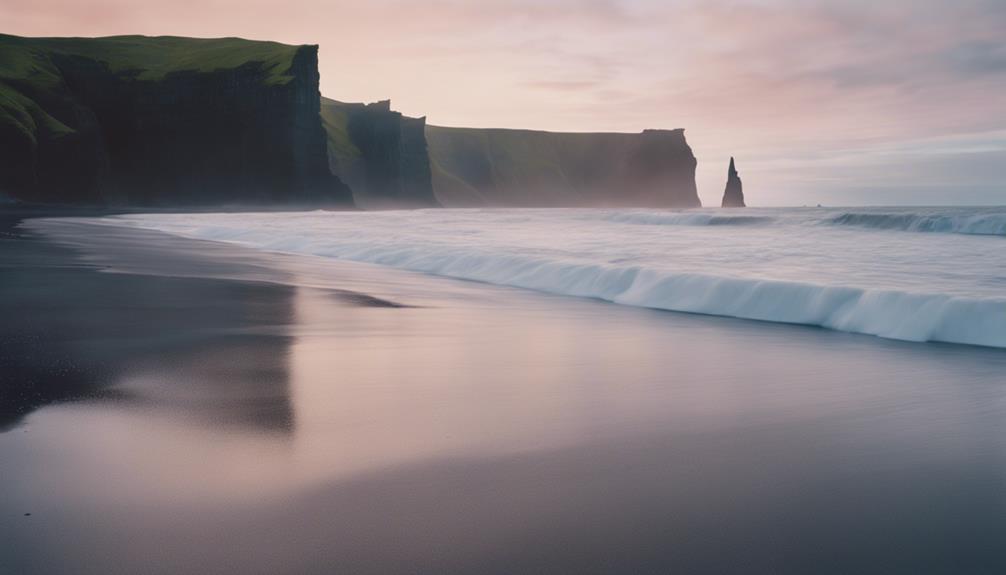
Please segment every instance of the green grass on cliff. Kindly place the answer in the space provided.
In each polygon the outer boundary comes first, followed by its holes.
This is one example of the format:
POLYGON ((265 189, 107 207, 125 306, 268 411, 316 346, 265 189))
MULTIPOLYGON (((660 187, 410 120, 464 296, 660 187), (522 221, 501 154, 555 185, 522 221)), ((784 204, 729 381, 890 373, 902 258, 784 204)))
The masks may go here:
POLYGON ((80 57, 106 64, 113 73, 130 75, 141 81, 157 81, 174 72, 188 71, 203 72, 235 68, 254 62, 266 73, 265 84, 282 85, 293 79, 289 74, 294 57, 299 47, 272 42, 253 41, 236 38, 206 39, 174 37, 119 36, 100 38, 28 38, 0 34, 0 129, 15 130, 34 142, 39 130, 47 130, 53 137, 74 131, 46 113, 29 95, 55 93, 64 89, 60 72, 50 58, 55 55, 80 57))
POLYGON ((553 201, 560 204, 566 198, 575 196, 583 183, 589 181, 600 182, 602 166, 598 164, 598 159, 616 157, 623 142, 636 136, 629 134, 560 133, 527 130, 457 128, 427 126, 426 134, 436 190, 448 190, 457 202, 477 204, 504 192, 514 201, 537 201, 535 197, 543 190, 554 196, 553 201), (526 199, 520 194, 530 194, 526 199))
POLYGON ((681 130, 649 130, 642 133, 587 132, 554 132, 512 129, 451 128, 426 125, 426 135, 435 191, 442 204, 450 206, 491 204, 503 205, 554 206, 605 204, 615 201, 627 205, 661 202, 689 205, 698 202, 688 185, 688 160, 695 161, 681 130))
POLYGON ((209 72, 221 69, 232 69, 251 62, 259 62, 266 73, 266 82, 270 84, 284 84, 292 78, 288 74, 298 46, 236 38, 203 39, 166 36, 118 36, 99 38, 27 38, 0 34, 0 79, 9 78, 34 79, 48 83, 53 81, 52 70, 48 70, 39 60, 51 53, 78 56, 106 63, 114 73, 135 73, 138 80, 159 80, 169 73, 183 71, 209 72))
POLYGON ((330 154, 334 154, 341 161, 352 161, 359 157, 361 153, 357 146, 353 143, 348 130, 348 115, 346 109, 346 104, 323 97, 321 101, 321 114, 323 125, 327 134, 330 154))
POLYGON ((12 129, 24 135, 30 141, 34 142, 39 131, 44 131, 52 137, 73 133, 72 129, 48 114, 30 99, 0 82, 0 129, 12 129))

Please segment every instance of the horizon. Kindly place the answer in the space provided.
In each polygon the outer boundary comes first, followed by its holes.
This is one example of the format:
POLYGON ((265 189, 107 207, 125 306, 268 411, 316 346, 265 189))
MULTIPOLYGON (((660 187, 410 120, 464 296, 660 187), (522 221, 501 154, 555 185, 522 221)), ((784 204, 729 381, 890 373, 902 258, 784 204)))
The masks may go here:
POLYGON ((109 0, 96 5, 59 0, 13 1, 0 8, 7 33, 26 36, 168 35, 194 37, 236 37, 318 46, 322 95, 344 102, 391 100, 395 109, 438 126, 516 129, 558 132, 640 132, 645 129, 684 129, 698 160, 697 182, 703 205, 717 205, 726 180, 728 157, 734 156, 753 205, 1002 205, 1006 199, 997 168, 1006 162, 1006 120, 999 111, 1006 82, 1006 8, 991 0, 970 0, 950 6, 936 0, 888 2, 876 7, 865 2, 766 0, 661 3, 645 0, 552 1, 495 0, 474 6, 447 0, 430 3, 384 0, 366 5, 293 0, 279 16, 260 0, 164 3, 109 0))
POLYGON ((783 575, 890 572, 953 575, 1004 571, 1006 436, 1006 177, 1006 0, 286 0, 0 0, 0 282, 0 491, 0 572, 36 575, 319 573, 772 573, 783 575))

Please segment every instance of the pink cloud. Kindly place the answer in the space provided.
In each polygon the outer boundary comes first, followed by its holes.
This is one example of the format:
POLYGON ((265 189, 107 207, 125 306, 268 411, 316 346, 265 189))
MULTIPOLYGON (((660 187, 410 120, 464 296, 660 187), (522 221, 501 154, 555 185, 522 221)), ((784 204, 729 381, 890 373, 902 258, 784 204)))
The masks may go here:
MULTIPOLYGON (((685 0, 673 2, 654 0, 482 0, 331 2, 319 0, 190 0, 168 3, 157 0, 5 0, 0 6, 5 32, 26 35, 102 35, 131 33, 245 37, 321 45, 322 91, 343 101, 392 98, 397 109, 443 124, 571 130, 640 130, 647 127, 684 127, 700 158, 702 190, 709 202, 718 192, 727 155, 760 159, 767 166, 779 166, 777 158, 798 157, 806 149, 835 153, 879 143, 1006 129, 1000 94, 1006 91, 1005 8, 995 0, 868 2, 864 0, 685 0)), ((781 180, 784 174, 763 174, 781 180)))

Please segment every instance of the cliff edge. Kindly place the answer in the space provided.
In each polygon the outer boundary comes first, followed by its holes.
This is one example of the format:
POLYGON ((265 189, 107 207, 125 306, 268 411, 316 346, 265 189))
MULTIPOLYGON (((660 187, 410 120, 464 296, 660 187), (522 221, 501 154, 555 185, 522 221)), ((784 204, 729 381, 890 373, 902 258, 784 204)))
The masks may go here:
POLYGON ((527 206, 534 207, 589 206, 695 207, 701 206, 695 183, 696 160, 682 130, 646 130, 641 133, 564 133, 526 130, 453 128, 426 125, 426 132, 434 190, 440 203, 449 207, 480 206, 527 206))
POLYGON ((433 190, 425 131, 425 118, 410 118, 392 110, 390 101, 386 100, 369 104, 340 102, 323 97, 321 112, 325 129, 328 135, 328 157, 331 170, 351 187, 356 205, 368 209, 432 207, 439 206, 433 190))
POLYGON ((233 38, 217 39, 129 36, 98 38, 26 38, 0 34, 0 193, 28 202, 160 206, 239 204, 352 205, 348 188, 328 170, 325 133, 321 123, 317 46, 295 46, 233 38))

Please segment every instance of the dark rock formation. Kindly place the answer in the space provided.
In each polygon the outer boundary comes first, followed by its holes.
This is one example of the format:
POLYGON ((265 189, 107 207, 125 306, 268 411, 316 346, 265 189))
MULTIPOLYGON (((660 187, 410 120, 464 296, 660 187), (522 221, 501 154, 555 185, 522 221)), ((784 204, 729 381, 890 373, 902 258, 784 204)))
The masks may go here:
POLYGON ((728 178, 722 202, 722 207, 745 207, 743 192, 742 187, 742 182, 735 167, 734 157, 731 157, 728 172, 728 178))
POLYGON ((605 206, 700 207, 695 182, 696 160, 685 139, 683 130, 646 130, 638 134, 612 133, 559 133, 523 130, 426 127, 426 136, 429 147, 434 189, 438 199, 444 206, 605 206))
POLYGON ((346 103, 322 99, 322 114, 329 141, 329 165, 332 171, 347 183, 353 191, 354 199, 358 206, 371 209, 388 208, 428 207, 439 205, 433 192, 425 129, 425 118, 410 118, 392 110, 387 100, 370 104, 346 103))
POLYGON ((0 36, 0 125, 0 192, 30 202, 124 205, 293 204, 350 206, 350 191, 328 169, 325 133, 321 125, 316 46, 296 46, 232 39, 210 40, 168 37, 54 38, 41 39, 0 36))

